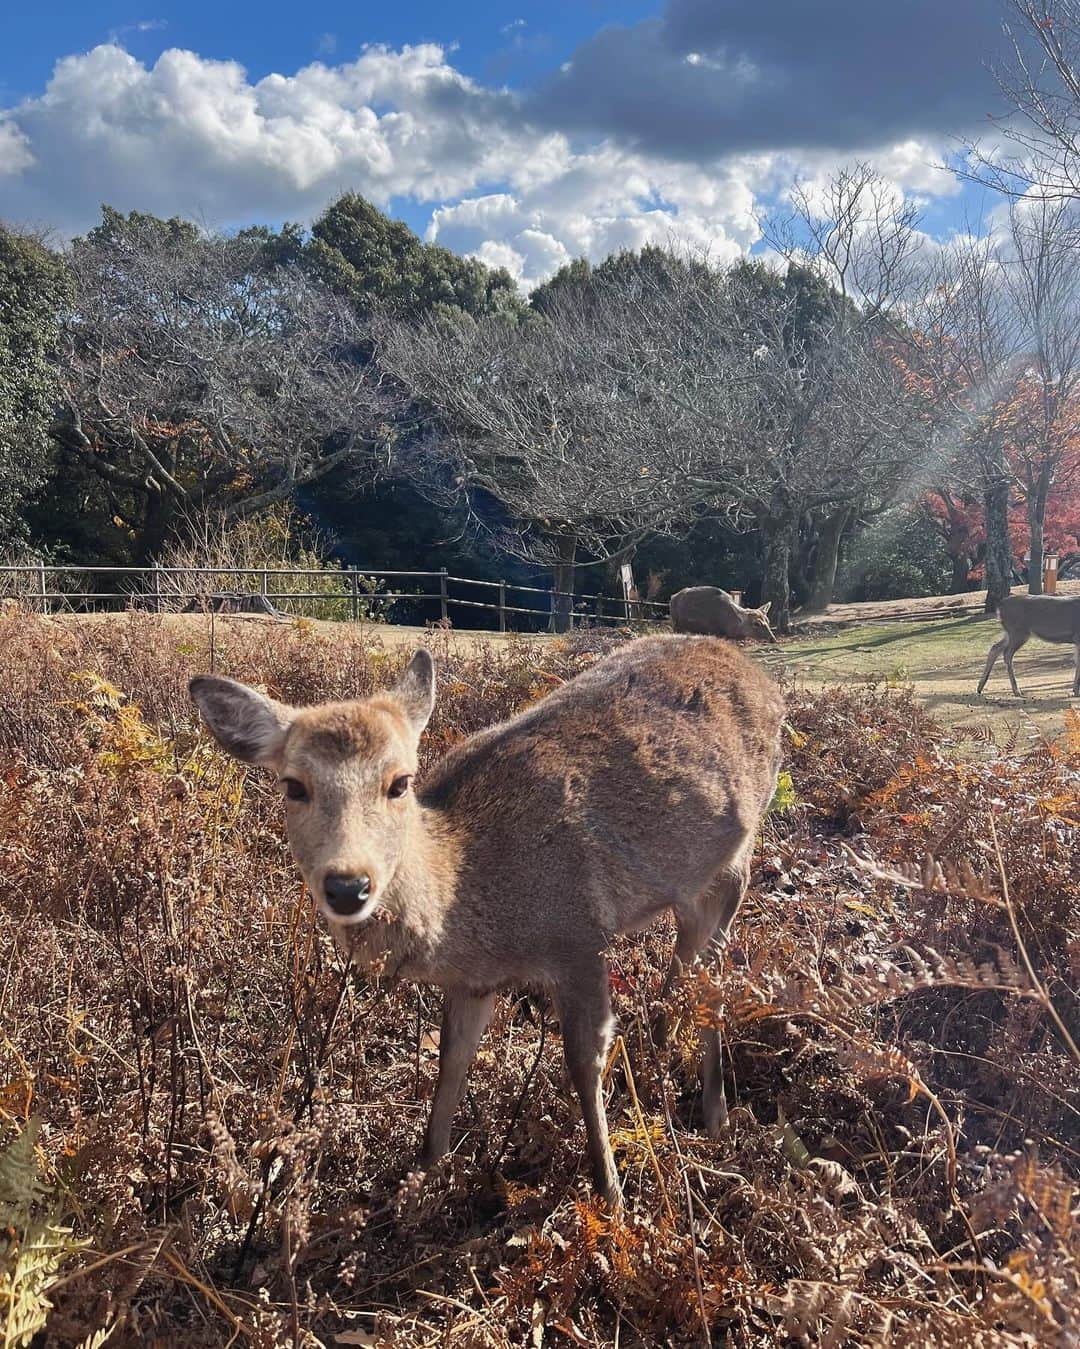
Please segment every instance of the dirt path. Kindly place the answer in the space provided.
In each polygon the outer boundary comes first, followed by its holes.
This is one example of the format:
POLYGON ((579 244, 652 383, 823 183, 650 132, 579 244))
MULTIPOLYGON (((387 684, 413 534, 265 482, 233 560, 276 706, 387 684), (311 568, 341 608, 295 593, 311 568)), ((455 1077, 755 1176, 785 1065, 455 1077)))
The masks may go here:
MULTIPOLYGON (((798 631, 821 626, 849 625, 863 623, 956 617, 964 615, 980 615, 984 611, 986 590, 957 594, 882 601, 857 602, 831 605, 821 614, 793 616, 798 631)), ((1057 593, 1063 595, 1080 595, 1080 580, 1058 582, 1057 593)), ((1013 594, 1027 593, 1027 586, 1013 587, 1013 594)))

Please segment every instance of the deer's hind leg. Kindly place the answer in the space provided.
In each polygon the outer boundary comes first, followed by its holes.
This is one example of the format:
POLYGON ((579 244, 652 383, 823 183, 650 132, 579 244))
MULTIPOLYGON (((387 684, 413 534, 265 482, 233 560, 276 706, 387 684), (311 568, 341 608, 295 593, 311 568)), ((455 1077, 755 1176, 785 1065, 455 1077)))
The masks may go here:
POLYGON ((1022 696, 1016 680, 1013 668, 1013 656, 1029 639, 1029 633, 1010 637, 1007 641, 1004 652, 1004 661, 1014 696, 1022 696))
POLYGON ((988 654, 984 670, 977 687, 977 693, 981 694, 989 678, 997 659, 1007 648, 1009 640, 1007 636, 992 645, 988 654))
MULTIPOLYGON (((749 880, 750 843, 749 839, 742 851, 716 875, 706 891, 690 906, 677 912, 678 935, 671 963, 661 991, 661 998, 666 997, 678 973, 693 962, 715 940, 725 938, 745 895, 749 880)), ((705 1027, 699 1033, 703 1055, 701 1067, 703 1119, 706 1131, 712 1137, 716 1137, 726 1128, 728 1113, 723 1079, 722 1036, 719 1027, 705 1027)), ((666 1023, 661 1029, 661 1040, 666 1033, 666 1023)))
POLYGON ((598 956, 568 972, 553 991, 561 1025, 565 1058, 572 1081, 579 1097, 586 1130, 588 1148, 597 1191, 613 1207, 621 1206, 621 1193, 609 1137, 602 1092, 602 1074, 610 1044, 613 1022, 610 1006, 607 966, 602 957, 598 956))
POLYGON ((749 848, 737 860, 726 866, 710 883, 705 892, 686 907, 675 911, 677 934, 672 956, 659 996, 661 1000, 665 999, 679 974, 699 956, 713 939, 726 937, 749 883, 749 848))

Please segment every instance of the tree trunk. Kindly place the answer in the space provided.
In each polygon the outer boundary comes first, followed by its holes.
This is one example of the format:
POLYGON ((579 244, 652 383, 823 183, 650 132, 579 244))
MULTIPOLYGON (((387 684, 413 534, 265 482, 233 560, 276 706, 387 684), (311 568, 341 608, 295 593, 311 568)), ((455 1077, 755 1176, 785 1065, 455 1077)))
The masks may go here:
POLYGON ((1028 590, 1030 595, 1041 595, 1043 591, 1043 559, 1044 555, 1043 522, 1038 516, 1033 503, 1029 502, 1028 510, 1030 539, 1029 544, 1030 559, 1028 573, 1028 590))
POLYGON ((138 528, 134 553, 137 565, 146 565, 154 561, 160 554, 165 544, 171 536, 176 522, 176 514, 172 497, 160 491, 150 491, 147 495, 141 521, 138 528))
POLYGON ((812 514, 807 514, 798 521, 793 529, 789 565, 789 585, 792 603, 797 606, 805 603, 813 588, 818 547, 818 532, 817 523, 812 514))
POLYGON ((817 613, 823 612, 832 602, 838 562, 839 549, 843 532, 851 516, 851 505, 843 505, 825 519, 820 529, 815 560, 813 583, 805 608, 808 612, 817 613))
POLYGON ((1034 490, 1028 493, 1027 509, 1030 539, 1029 547, 1030 559, 1028 585, 1030 595, 1039 595, 1043 594, 1044 542, 1044 527, 1047 502, 1049 491, 1049 472, 1045 468, 1040 471, 1034 490))
POLYGON ((971 568, 971 561, 966 552, 952 551, 952 577, 950 587, 950 593, 957 594, 964 592, 968 586, 969 575, 971 568))
POLYGON ((1008 528, 1008 508, 1010 479, 1001 474, 987 485, 984 495, 985 523, 986 529, 985 572, 987 587, 986 614, 997 614, 1001 600, 1010 594, 1012 581, 1012 556, 1008 528))
POLYGON ((790 580, 789 576, 793 523, 791 517, 774 518, 768 522, 765 543, 764 601, 769 604, 769 619, 774 630, 783 633, 788 632, 790 627, 790 580))
POLYGON ((573 595, 575 580, 575 565, 577 542, 576 533, 568 533, 557 536, 557 559, 553 571, 553 590, 551 598, 551 614, 549 630, 558 633, 567 632, 571 626, 573 609, 573 595))

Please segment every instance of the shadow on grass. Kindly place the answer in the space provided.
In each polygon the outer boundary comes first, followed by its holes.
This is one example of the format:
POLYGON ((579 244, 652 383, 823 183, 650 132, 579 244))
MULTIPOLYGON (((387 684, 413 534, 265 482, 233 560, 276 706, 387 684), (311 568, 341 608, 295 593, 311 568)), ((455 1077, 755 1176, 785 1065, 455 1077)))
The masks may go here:
POLYGON ((950 692, 946 691, 919 695, 927 707, 946 705, 969 708, 973 711, 984 710, 1049 713, 1066 711, 1077 702, 1068 695, 1047 695, 1028 693, 1019 697, 1009 694, 986 694, 950 692))
POLYGON ((875 628, 871 625, 847 635, 842 640, 832 639, 810 646, 796 643, 782 649, 786 653, 798 659, 815 656, 827 656, 839 653, 880 650, 902 644, 906 645, 916 643, 923 647, 940 643, 944 644, 960 636, 983 628, 995 630, 996 624, 989 623, 984 616, 975 615, 956 620, 935 620, 915 625, 904 623, 875 628))

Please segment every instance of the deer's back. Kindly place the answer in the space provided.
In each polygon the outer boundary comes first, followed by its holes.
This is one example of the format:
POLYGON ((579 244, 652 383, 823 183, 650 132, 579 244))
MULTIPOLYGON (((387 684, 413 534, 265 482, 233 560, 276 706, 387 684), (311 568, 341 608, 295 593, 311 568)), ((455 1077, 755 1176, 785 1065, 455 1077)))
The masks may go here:
POLYGON ((672 596, 670 607, 671 620, 674 631, 678 633, 692 633, 725 636, 740 636, 742 631, 739 611, 732 596, 718 587, 700 586, 685 588, 672 596))
POLYGON ((1020 594, 1003 597, 999 607, 999 618, 1006 631, 1026 632, 1051 642, 1080 642, 1080 596, 1036 596, 1020 594))
MULTIPOLYGON (((518 717, 470 739, 438 764, 421 791, 421 804, 438 811, 461 843, 462 889, 474 959, 487 952, 527 961, 530 953, 638 927, 662 908, 692 898, 758 824, 772 790, 778 765, 782 700, 774 681, 730 644, 708 637, 672 636, 641 639, 615 652, 518 717)), ((513 977, 529 977, 523 967, 513 977)))

